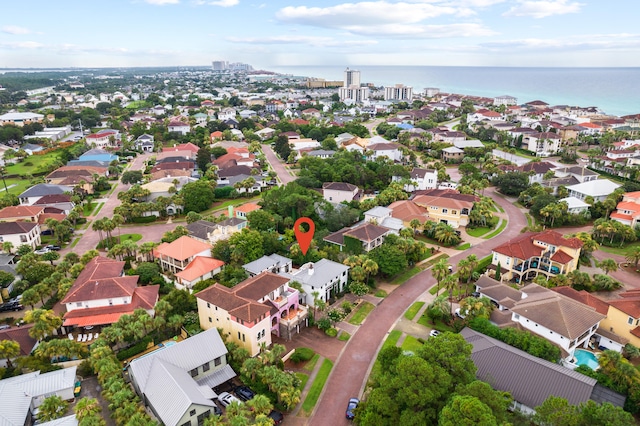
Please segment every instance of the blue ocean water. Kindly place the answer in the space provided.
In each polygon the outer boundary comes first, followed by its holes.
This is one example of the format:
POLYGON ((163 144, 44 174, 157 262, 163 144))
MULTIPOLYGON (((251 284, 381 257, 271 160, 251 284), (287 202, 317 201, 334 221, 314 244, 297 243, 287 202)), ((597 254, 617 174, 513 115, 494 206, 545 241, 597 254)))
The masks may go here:
MULTIPOLYGON (((362 83, 372 83, 377 86, 401 84, 414 87, 414 93, 420 92, 427 87, 437 87, 443 92, 490 97, 509 95, 517 97, 519 105, 534 100, 542 100, 552 105, 595 106, 607 113, 620 116, 640 113, 640 68, 538 68, 492 67, 402 66, 350 66, 348 68, 360 70, 362 83)), ((343 80, 343 73, 346 66, 280 66, 268 67, 269 70, 291 75, 323 78, 329 80, 343 80)))

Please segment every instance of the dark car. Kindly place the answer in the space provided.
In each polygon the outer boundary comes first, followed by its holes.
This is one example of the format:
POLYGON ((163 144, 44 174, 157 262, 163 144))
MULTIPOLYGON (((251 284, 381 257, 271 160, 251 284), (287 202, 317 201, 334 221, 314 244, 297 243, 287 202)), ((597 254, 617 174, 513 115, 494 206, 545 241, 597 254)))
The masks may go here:
POLYGON ((53 233, 53 231, 48 229, 47 230, 43 230, 41 233, 41 235, 52 235, 53 233))
POLYGON ((238 397, 242 400, 244 401, 248 401, 254 398, 255 396, 255 392, 250 389, 249 387, 245 386, 239 386, 235 388, 235 392, 238 397))
POLYGON ((8 302, 1 305, 0 306, 0 312, 13 311, 18 311, 24 309, 23 304, 22 306, 19 302, 15 301, 16 302, 8 302))
POLYGON ((268 417, 272 420, 273 420, 274 424, 277 425, 281 424, 283 421, 284 417, 283 413, 280 412, 275 410, 273 410, 269 413, 268 417))
POLYGON ((346 418, 350 420, 354 419, 355 415, 354 410, 358 407, 359 403, 360 402, 358 398, 351 398, 349 401, 346 411, 346 418))
POLYGON ((48 245, 44 247, 50 250, 57 251, 61 250, 61 247, 57 245, 48 245))

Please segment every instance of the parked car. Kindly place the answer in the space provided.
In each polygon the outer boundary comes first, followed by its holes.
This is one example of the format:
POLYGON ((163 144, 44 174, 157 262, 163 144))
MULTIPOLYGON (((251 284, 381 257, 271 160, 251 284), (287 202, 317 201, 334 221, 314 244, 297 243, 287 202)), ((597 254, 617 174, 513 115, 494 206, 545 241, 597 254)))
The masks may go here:
POLYGON ((45 248, 46 248, 53 251, 57 251, 61 250, 61 247, 57 245, 50 245, 52 244, 45 246, 45 248))
POLYGON ((42 255, 47 253, 51 251, 51 250, 46 247, 44 247, 40 249, 34 251, 34 253, 38 255, 42 255))
POLYGON ((223 392, 218 395, 218 399, 223 406, 225 407, 229 406, 229 405, 234 402, 241 403, 243 402, 233 395, 227 392, 223 392))
POLYGON ((0 312, 12 311, 16 311, 23 310, 24 306, 20 304, 20 303, 16 301, 17 302, 8 302, 1 305, 0 306, 0 312))
POLYGON ((45 230, 44 229, 41 233, 41 235, 53 235, 53 231, 49 229, 45 230))
POLYGON ((478 298, 480 297, 480 293, 478 292, 474 292, 470 295, 472 295, 472 297, 478 298))
POLYGON ((272 409, 268 416, 274 423, 276 425, 280 425, 283 421, 284 417, 283 413, 280 412, 272 409))
POLYGON ((236 394, 241 400, 246 401, 253 399, 255 395, 255 392, 250 389, 249 387, 245 386, 239 386, 235 388, 235 392, 236 394))
POLYGON ((346 418, 350 420, 354 419, 355 415, 354 410, 358 407, 359 403, 360 402, 358 398, 351 398, 348 403, 348 405, 346 411, 346 418))
POLYGON ((440 331, 436 330, 431 330, 429 334, 430 334, 431 337, 437 337, 440 333, 440 331))
POLYGON ((9 326, 11 325, 3 324, 1 325, 0 326, 0 330, 4 330, 12 328, 9 326))
POLYGON ((461 308, 457 308, 454 312, 454 315, 459 318, 463 319, 466 318, 466 315, 463 315, 461 312, 461 308))

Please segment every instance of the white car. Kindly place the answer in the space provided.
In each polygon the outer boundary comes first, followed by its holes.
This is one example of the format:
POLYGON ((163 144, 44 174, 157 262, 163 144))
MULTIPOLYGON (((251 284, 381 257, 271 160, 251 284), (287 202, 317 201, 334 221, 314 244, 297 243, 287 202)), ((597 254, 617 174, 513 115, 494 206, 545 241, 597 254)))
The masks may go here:
POLYGON ((461 308, 457 308, 454 312, 454 315, 462 319, 466 318, 466 315, 461 314, 461 308))
POLYGON ((42 255, 51 251, 49 248, 45 247, 42 248, 34 251, 34 253, 38 255, 42 255))
POLYGON ((242 401, 233 395, 227 392, 223 392, 218 395, 218 399, 219 401, 225 408, 231 404, 231 403, 236 402, 240 404, 242 403, 242 401))
POLYGON ((437 337, 440 333, 440 331, 436 330, 431 330, 430 332, 430 336, 433 337, 437 337))

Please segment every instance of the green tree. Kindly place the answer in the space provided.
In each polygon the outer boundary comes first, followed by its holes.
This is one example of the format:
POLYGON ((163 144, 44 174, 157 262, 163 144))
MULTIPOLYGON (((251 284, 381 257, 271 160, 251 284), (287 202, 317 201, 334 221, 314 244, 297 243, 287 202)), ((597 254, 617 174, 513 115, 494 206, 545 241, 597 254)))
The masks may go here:
POLYGON ((494 425, 498 425, 497 421, 490 408, 479 399, 473 396, 463 396, 455 395, 451 400, 441 411, 438 421, 438 425, 443 426, 466 426, 485 425, 489 426, 494 425))
POLYGON ((68 402, 64 401, 60 396, 56 395, 52 395, 44 399, 42 403, 39 407, 38 419, 44 422, 50 421, 62 417, 65 413, 68 407, 68 402))
POLYGON ((402 271, 407 269, 408 263, 406 256, 398 246, 389 244, 385 242, 380 246, 370 252, 369 257, 378 264, 379 270, 381 273, 388 277, 396 275, 402 271))
POLYGON ((77 402, 74 408, 74 412, 81 425, 83 422, 86 418, 97 416, 101 411, 101 407, 97 399, 84 397, 77 402))
POLYGON ((7 366, 10 370, 13 366, 12 363, 12 359, 13 359, 20 355, 20 347, 19 343, 13 340, 0 340, 0 359, 6 359, 7 366))
POLYGON ((518 196, 529 187, 529 179, 527 174, 522 172, 513 172, 500 175, 493 178, 493 184, 498 187, 499 191, 503 194, 513 196, 518 196))
POLYGON ((124 184, 136 184, 141 183, 143 179, 143 175, 142 171, 138 170, 133 170, 135 171, 126 171, 122 174, 121 181, 124 184))
POLYGON ((33 338, 39 341, 50 334, 62 325, 62 319, 55 314, 52 310, 36 309, 31 311, 27 311, 24 318, 27 323, 34 323, 34 326, 29 329, 29 335, 33 338))
POLYGON ((188 183, 183 186, 180 192, 182 196, 184 204, 184 211, 188 213, 192 211, 198 213, 203 211, 209 209, 215 198, 214 189, 209 181, 202 180, 188 183))
POLYGON ((41 256, 43 260, 48 261, 49 261, 52 266, 54 261, 59 259, 60 257, 59 253, 58 253, 54 251, 50 251, 46 253, 45 253, 41 256))
POLYGON ((203 147, 198 150, 196 157, 196 164, 202 172, 206 172, 207 168, 211 163, 211 150, 207 147, 203 147))
POLYGON ((437 283, 437 292, 439 292, 441 283, 446 276, 450 273, 451 265, 448 264, 445 258, 441 258, 431 269, 432 276, 433 276, 437 283))
POLYGON ((614 259, 608 258, 597 263, 597 266, 603 270, 607 275, 611 272, 615 272, 618 268, 618 263, 614 259))

